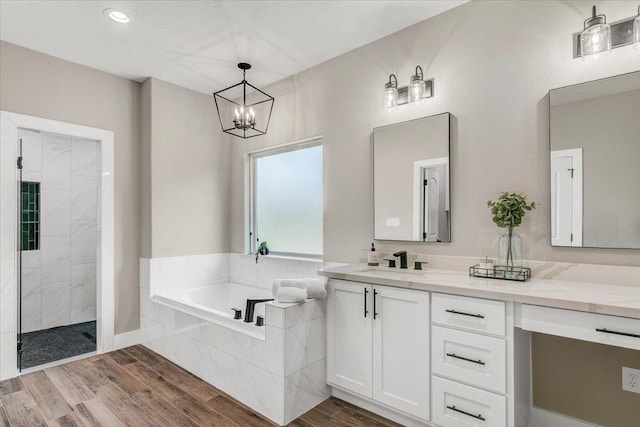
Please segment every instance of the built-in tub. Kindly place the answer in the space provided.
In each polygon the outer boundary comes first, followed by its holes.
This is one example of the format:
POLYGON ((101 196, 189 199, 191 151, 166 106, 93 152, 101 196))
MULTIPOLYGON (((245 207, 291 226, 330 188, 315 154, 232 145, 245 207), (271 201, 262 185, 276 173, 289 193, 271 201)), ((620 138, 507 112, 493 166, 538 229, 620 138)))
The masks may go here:
POLYGON ((162 290, 154 292, 151 296, 152 301, 199 318, 218 324, 262 340, 265 340, 265 328, 255 325, 256 316, 265 316, 265 304, 261 303, 255 306, 253 323, 244 323, 244 317, 247 299, 263 299, 272 298, 271 289, 229 282, 208 286, 177 291, 171 290, 162 290), (234 312, 232 308, 242 309, 242 319, 234 319, 234 312))

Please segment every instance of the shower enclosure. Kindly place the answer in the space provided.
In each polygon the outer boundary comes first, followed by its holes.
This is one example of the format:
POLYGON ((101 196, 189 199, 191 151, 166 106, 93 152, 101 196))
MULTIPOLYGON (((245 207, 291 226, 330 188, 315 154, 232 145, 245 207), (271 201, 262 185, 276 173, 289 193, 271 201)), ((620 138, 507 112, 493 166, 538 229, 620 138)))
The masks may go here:
POLYGON ((96 351, 96 304, 98 225, 100 173, 99 146, 97 141, 19 128, 18 133, 18 177, 17 199, 18 282, 17 351, 18 371, 96 351))

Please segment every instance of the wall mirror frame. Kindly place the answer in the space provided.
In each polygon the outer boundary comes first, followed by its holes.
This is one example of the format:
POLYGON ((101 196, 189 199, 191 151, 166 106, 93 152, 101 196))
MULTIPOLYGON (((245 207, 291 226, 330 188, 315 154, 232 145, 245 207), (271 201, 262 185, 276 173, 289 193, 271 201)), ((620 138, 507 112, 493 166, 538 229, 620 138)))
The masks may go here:
POLYGON ((444 243, 451 242, 450 163, 450 130, 451 116, 449 112, 375 128, 373 130, 374 219, 374 240, 381 240, 444 243))
POLYGON ((570 247, 640 249, 640 71, 629 73, 550 90, 549 95, 550 169, 551 195, 551 245, 555 247, 570 247))

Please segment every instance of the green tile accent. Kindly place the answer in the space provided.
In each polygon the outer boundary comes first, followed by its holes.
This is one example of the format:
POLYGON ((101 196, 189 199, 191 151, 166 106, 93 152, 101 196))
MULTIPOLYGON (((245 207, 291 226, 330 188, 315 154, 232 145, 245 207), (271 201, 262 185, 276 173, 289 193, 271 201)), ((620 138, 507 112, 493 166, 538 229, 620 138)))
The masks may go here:
POLYGON ((21 250, 38 250, 40 242, 40 183, 34 182, 22 182, 21 189, 22 206, 21 213, 21 250))

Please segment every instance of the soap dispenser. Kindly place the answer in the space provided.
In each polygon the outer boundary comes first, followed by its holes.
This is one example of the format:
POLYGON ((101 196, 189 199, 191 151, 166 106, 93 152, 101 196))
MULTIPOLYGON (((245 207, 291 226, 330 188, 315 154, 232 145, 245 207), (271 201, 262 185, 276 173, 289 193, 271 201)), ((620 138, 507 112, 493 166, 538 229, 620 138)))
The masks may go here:
POLYGON ((367 258, 368 264, 368 266, 378 266, 380 261, 380 258, 378 253, 375 248, 374 243, 372 243, 371 246, 371 250, 368 254, 367 258))

